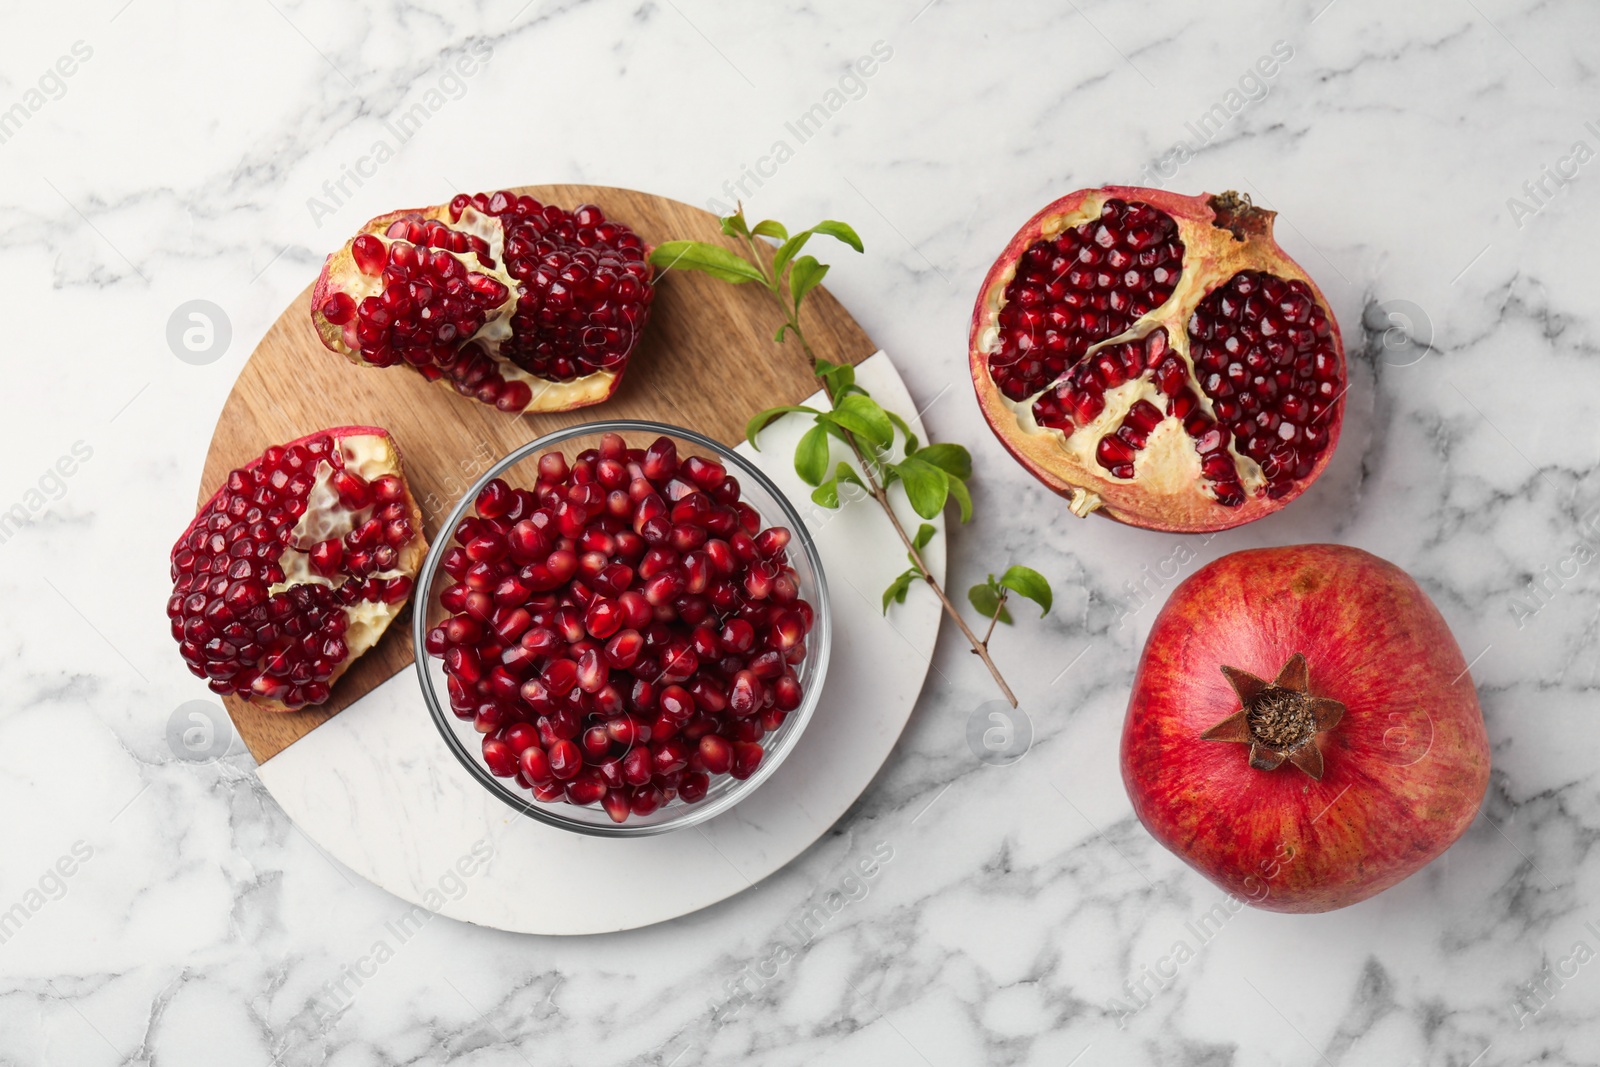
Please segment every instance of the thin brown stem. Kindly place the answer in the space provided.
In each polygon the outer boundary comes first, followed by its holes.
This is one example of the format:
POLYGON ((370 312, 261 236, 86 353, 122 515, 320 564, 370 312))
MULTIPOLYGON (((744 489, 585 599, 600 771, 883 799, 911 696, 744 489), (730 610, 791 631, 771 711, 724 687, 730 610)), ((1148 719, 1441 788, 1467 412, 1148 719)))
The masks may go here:
MULTIPOLYGON (((924 562, 921 552, 891 506, 887 491, 875 475, 874 466, 854 434, 845 430, 843 435, 861 467, 870 494, 888 517, 919 575, 938 598, 945 612, 954 622, 986 667, 1011 706, 1016 708, 1019 702, 988 652, 988 639, 994 628, 994 619, 990 621, 989 633, 980 641, 924 562)), ((799 324, 799 310, 797 302, 786 302, 781 291, 782 278, 767 275, 760 256, 756 255, 757 266, 770 278, 769 289, 785 311, 791 333, 797 338, 811 366, 815 368, 816 358, 799 324)), ((834 400, 831 384, 823 377, 822 384, 831 406, 834 400)), ((752 253, 755 248, 752 238, 752 253)))
POLYGON ((987 648, 1005 605, 1009 592, 1003 589, 998 599, 997 607, 990 619, 989 624, 982 639, 983 646, 987 648))

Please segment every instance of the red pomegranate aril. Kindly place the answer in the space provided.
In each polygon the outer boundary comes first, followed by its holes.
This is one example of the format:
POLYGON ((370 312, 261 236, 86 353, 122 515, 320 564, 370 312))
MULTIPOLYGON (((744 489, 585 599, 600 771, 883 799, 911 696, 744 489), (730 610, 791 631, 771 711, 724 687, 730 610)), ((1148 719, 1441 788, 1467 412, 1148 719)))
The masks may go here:
POLYGON ((519 642, 521 647, 538 656, 548 655, 563 647, 565 642, 555 631, 545 626, 536 626, 524 632, 519 642))
POLYGON ((612 667, 624 670, 630 667, 636 662, 643 650, 644 640, 637 630, 628 629, 618 633, 605 645, 605 658, 612 667))
POLYGON ((678 562, 678 555, 674 549, 650 546, 644 553, 638 564, 637 572, 639 577, 647 582, 670 569, 678 562))
POLYGON ((706 735, 699 740, 698 752, 704 770, 711 774, 723 774, 728 772, 733 764, 733 747, 726 739, 715 735, 706 735))
POLYGON ((569 739, 558 739, 548 747, 547 752, 551 772, 554 777, 563 781, 571 779, 578 773, 582 766, 582 754, 578 745, 569 739))
MULTIPOLYGON (((653 712, 656 707, 658 696, 657 689, 653 682, 640 677, 632 683, 629 699, 629 706, 634 710, 641 713, 653 712)), ((652 670, 648 673, 653 677, 657 675, 658 670, 652 670)))
POLYGON ((531 584, 516 574, 503 578, 494 586, 493 597, 496 604, 504 606, 524 605, 531 599, 533 592, 531 584))
POLYGON ((680 727, 687 723, 696 710, 695 700, 687 690, 678 685, 669 685, 662 690, 658 702, 661 714, 680 727))
POLYGON ((646 450, 643 466, 644 476, 653 482, 659 484, 671 478, 677 472, 677 455, 675 443, 665 437, 658 437, 646 450))
POLYGON ((691 636, 691 646, 698 658, 713 659, 720 655, 722 647, 717 633, 707 626, 700 625, 696 627, 691 636))
POLYGON ((532 618, 529 612, 521 608, 502 609, 495 614, 492 623, 496 635, 502 640, 508 643, 515 642, 531 626, 532 618))
POLYGON ((736 717, 742 718, 750 716, 759 710, 762 698, 762 684, 753 672, 747 669, 742 669, 733 677, 728 697, 730 713, 736 717))
POLYGON ((498 777, 510 777, 517 772, 518 764, 517 756, 503 739, 494 735, 486 735, 483 742, 482 749, 485 762, 491 772, 498 777))
POLYGON ((803 642, 806 631, 803 619, 797 612, 788 611, 778 616, 772 624, 770 643, 773 648, 785 651, 803 642))
POLYGON ((315 545, 309 554, 309 564, 321 576, 330 576, 339 571, 344 555, 344 545, 337 539, 329 539, 315 545))
POLYGON ((793 672, 786 671, 784 675, 775 681, 773 688, 774 692, 775 706, 783 711, 789 711, 799 707, 803 699, 803 690, 793 672))
POLYGON ((554 776, 547 753, 536 743, 521 750, 518 757, 520 772, 528 781, 536 785, 553 781, 554 776))
POLYGON ((742 618, 732 618, 724 626, 720 635, 721 644, 729 653, 742 654, 749 651, 754 646, 755 632, 753 626, 742 618))
POLYGON ((777 678, 784 672, 785 662, 781 654, 775 651, 768 651, 760 654, 750 660, 749 665, 750 672, 758 679, 769 680, 777 678))
POLYGON ((733 764, 729 773, 736 779, 743 780, 751 776, 759 765, 764 755, 764 748, 759 743, 735 741, 733 745, 733 764))
POLYGON ((660 808, 666 801, 661 790, 651 785, 641 785, 632 791, 629 797, 629 809, 632 814, 641 817, 648 816, 660 808))
POLYGON ((475 684, 481 677, 481 669, 477 652, 474 647, 456 646, 447 650, 444 657, 444 669, 467 685, 475 684))
POLYGON ((494 702, 486 702, 479 705, 474 714, 474 729, 481 733, 488 734, 497 731, 508 723, 509 717, 504 707, 494 702))
POLYGON ((607 756, 611 749, 611 739, 605 727, 596 725, 585 730, 581 738, 581 746, 586 757, 592 762, 597 762, 607 756))
POLYGON ((609 681, 609 666, 603 662, 599 650, 589 649, 581 654, 577 662, 577 675, 578 687, 585 693, 592 695, 599 692, 609 681))
POLYGON ((565 456, 556 452, 542 454, 537 463, 540 480, 547 483, 557 484, 565 481, 569 475, 569 467, 565 456))
POLYGON ((503 730, 503 739, 515 754, 519 755, 530 746, 538 744, 538 737, 536 729, 530 724, 525 722, 517 722, 509 725, 503 730))
POLYGON ((591 700, 593 713, 601 719, 607 719, 622 714, 627 707, 623 696, 616 685, 608 683, 592 696, 591 700))
POLYGON ((773 527, 763 531, 755 539, 756 548, 763 557, 773 557, 783 552, 791 539, 791 533, 787 528, 779 527, 773 527))
POLYGON ((652 751, 647 747, 641 746, 630 749, 621 759, 624 780, 629 784, 635 786, 642 786, 650 781, 654 773, 652 751))
POLYGON ((620 824, 626 821, 631 812, 630 795, 618 789, 608 789, 601 800, 601 806, 613 821, 620 824))
POLYGON ((655 775, 663 775, 682 770, 688 763, 688 751, 682 742, 676 739, 670 739, 652 744, 652 765, 655 775))
POLYGON ((679 797, 686 803, 693 804, 703 800, 709 789, 709 778, 707 774, 702 772, 689 772, 684 775, 679 786, 679 797))
POLYGON ((599 802, 606 793, 605 781, 594 768, 586 768, 567 784, 565 792, 568 802, 578 806, 585 806, 599 802))
POLYGON ((508 702, 516 700, 520 694, 521 681, 502 665, 497 663, 490 671, 486 680, 489 694, 499 701, 508 702))
POLYGON ((583 623, 583 614, 575 605, 558 609, 553 620, 556 633, 569 644, 574 644, 584 639, 587 633, 583 623))
POLYGON ((612 600, 596 598, 589 604, 585 617, 585 625, 588 633, 594 638, 603 640, 611 637, 620 630, 625 620, 625 611, 612 600))
POLYGON ((757 566, 752 568, 746 572, 744 587, 746 593, 754 600, 763 600, 770 596, 774 583, 774 576, 761 567, 757 566))
POLYGON ((571 691, 579 682, 579 665, 573 661, 566 659, 557 659, 549 663, 543 671, 542 678, 545 686, 554 697, 560 697, 571 691))
POLYGON ((592 764, 609 789, 619 789, 626 786, 622 772, 620 759, 605 757, 592 764))
POLYGON ((714 571, 724 576, 733 575, 737 570, 739 562, 728 542, 720 539, 711 539, 706 542, 701 549, 714 571))
POLYGON ((605 729, 610 739, 618 745, 629 747, 646 740, 646 732, 642 723, 631 717, 620 716, 609 719, 605 724, 605 729))

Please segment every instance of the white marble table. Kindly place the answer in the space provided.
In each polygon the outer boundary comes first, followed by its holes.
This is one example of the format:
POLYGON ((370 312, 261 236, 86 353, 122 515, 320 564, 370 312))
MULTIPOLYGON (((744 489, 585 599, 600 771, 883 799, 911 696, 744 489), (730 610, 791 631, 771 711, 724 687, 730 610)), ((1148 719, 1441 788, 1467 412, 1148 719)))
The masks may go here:
POLYGON ((889 1064, 1578 1065, 1600 1061, 1600 727, 1595 720, 1600 600, 1595 574, 1600 346, 1593 257, 1600 189, 1600 106, 1592 47, 1600 15, 1585 3, 991 4, 526 3, 352 5, 101 0, 9 13, 0 76, 0 285, 7 328, 0 490, 0 526, 0 811, 0 1047, 8 1064, 889 1064), (835 253, 830 285, 899 364, 932 432, 975 447, 980 518, 951 541, 952 584, 1025 558, 1056 582, 1057 611, 997 640, 997 656, 1033 717, 1034 750, 1007 768, 979 763, 964 736, 992 683, 947 627, 911 725, 875 784, 820 843, 756 888, 693 916, 625 934, 562 940, 497 933, 439 917, 399 938, 389 927, 405 906, 318 853, 263 791, 247 755, 201 765, 174 758, 167 722, 198 690, 165 635, 166 551, 193 503, 205 441, 240 361, 342 233, 383 208, 535 180, 629 184, 700 204, 742 195, 753 210, 803 222, 825 214, 855 222, 870 254, 835 253), (1116 1006, 1220 894, 1155 844, 1131 816, 1114 757, 1129 675, 1155 608, 1130 590, 1177 549, 1178 539, 1070 517, 988 437, 964 379, 965 325, 981 273, 1017 225, 1051 196, 1082 185, 1142 179, 1192 191, 1238 187, 1282 213, 1281 239, 1330 294, 1354 359, 1351 411, 1337 460, 1316 488, 1280 515, 1205 543, 1200 559, 1245 546, 1333 538, 1380 552, 1420 578, 1472 658, 1496 759, 1486 808, 1458 846, 1411 881, 1360 906, 1317 918, 1239 912, 1131 1014, 1116 1006), (203 366, 173 356, 168 319, 190 300, 213 301, 230 321, 230 344, 203 366), (1277 44, 1290 56, 1228 106, 1230 90, 1277 44), (1190 130, 1219 103, 1227 121, 1190 130))

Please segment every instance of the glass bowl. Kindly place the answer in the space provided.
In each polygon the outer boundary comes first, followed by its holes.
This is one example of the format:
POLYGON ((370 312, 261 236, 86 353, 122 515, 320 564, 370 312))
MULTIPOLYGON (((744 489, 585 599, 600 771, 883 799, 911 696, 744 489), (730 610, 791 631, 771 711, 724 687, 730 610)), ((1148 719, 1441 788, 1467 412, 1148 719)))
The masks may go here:
POLYGON ((744 456, 705 436, 677 426, 637 420, 615 420, 581 424, 547 434, 511 452, 488 469, 463 495, 442 525, 424 561, 417 585, 423 596, 414 606, 413 631, 416 669, 429 713, 452 754, 472 777, 504 803, 536 821, 571 832, 600 837, 638 837, 655 835, 703 823, 732 808, 762 785, 791 752, 816 709, 827 670, 831 637, 829 595, 818 550, 799 514, 774 483, 744 456), (743 501, 759 512, 765 525, 785 525, 793 535, 786 550, 803 598, 813 606, 814 622, 806 641, 807 655, 795 668, 803 690, 802 703, 761 740, 765 755, 753 775, 742 781, 726 774, 713 777, 704 799, 690 805, 677 798, 646 817, 631 814, 624 823, 614 823, 598 804, 582 807, 562 802, 543 803, 510 778, 498 778, 489 771, 481 753, 482 738, 471 721, 458 718, 450 708, 442 662, 425 652, 425 634, 448 614, 437 600, 452 579, 440 566, 444 553, 454 544, 453 531, 473 507, 478 493, 492 478, 502 478, 514 488, 531 487, 537 479, 537 458, 556 449, 571 458, 585 449, 598 447, 601 436, 608 432, 622 435, 631 447, 645 447, 661 435, 676 442, 681 460, 695 454, 719 460, 740 483, 743 501))

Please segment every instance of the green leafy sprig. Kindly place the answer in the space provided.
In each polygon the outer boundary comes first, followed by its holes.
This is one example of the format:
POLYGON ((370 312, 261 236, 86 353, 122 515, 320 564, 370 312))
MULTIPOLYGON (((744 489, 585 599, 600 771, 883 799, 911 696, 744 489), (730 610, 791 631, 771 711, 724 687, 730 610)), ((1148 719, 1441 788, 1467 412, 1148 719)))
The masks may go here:
POLYGON ((783 405, 761 411, 748 422, 745 435, 755 448, 760 430, 787 413, 810 415, 813 424, 798 443, 794 460, 796 473, 813 488, 812 501, 825 508, 838 509, 850 495, 871 496, 885 513, 906 548, 910 567, 891 582, 881 598, 885 614, 892 603, 904 603, 913 582, 926 582, 1014 707, 1017 699, 989 654, 988 644, 997 623, 1012 623, 1005 601, 1013 593, 1036 602, 1047 614, 1053 601, 1050 586, 1040 573, 1022 565, 1011 565, 998 580, 992 575, 969 591, 969 601, 989 622, 983 638, 976 634, 928 569, 922 554, 937 531, 925 521, 910 535, 890 505, 888 490, 898 481, 918 517, 933 520, 954 500, 963 524, 973 517, 971 455, 962 444, 921 442, 903 417, 881 406, 856 380, 854 367, 820 358, 812 351, 799 319, 803 299, 820 283, 830 267, 802 251, 813 236, 831 237, 862 253, 864 244, 851 226, 831 219, 792 234, 779 222, 766 219, 750 227, 741 208, 721 221, 723 234, 740 240, 749 251, 748 258, 719 245, 693 241, 669 241, 658 246, 649 257, 656 268, 697 270, 733 284, 757 283, 771 294, 785 315, 773 341, 798 340, 830 404, 826 410, 804 405, 783 405), (857 463, 833 462, 832 440, 843 442, 857 463), (757 237, 776 242, 769 264, 763 249, 770 248, 757 237))

